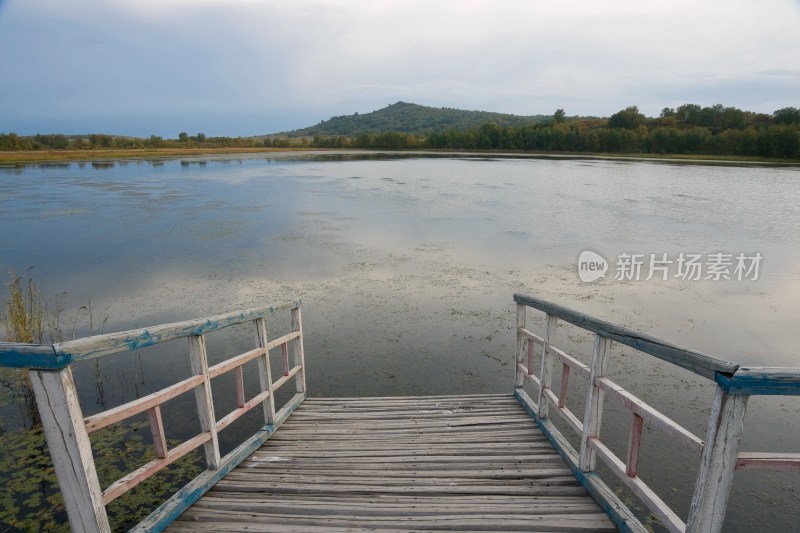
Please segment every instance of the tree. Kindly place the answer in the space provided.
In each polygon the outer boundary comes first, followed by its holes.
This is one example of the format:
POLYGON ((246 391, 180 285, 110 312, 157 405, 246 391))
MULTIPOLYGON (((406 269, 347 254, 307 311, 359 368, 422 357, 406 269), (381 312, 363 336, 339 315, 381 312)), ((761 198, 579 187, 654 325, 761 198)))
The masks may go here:
POLYGON ((614 114, 609 118, 608 123, 609 128, 635 129, 645 124, 645 119, 644 115, 640 113, 637 106, 630 106, 614 114))
POLYGON ((206 139, 206 135, 203 133, 198 133, 196 138, 198 143, 203 143, 206 139))
POLYGON ((565 110, 560 108, 555 111, 553 118, 555 123, 563 123, 566 118, 565 110))
POLYGON ((697 117, 702 109, 699 105, 693 104, 685 104, 678 107, 676 111, 676 115, 678 122, 686 124, 697 124, 697 117))
POLYGON ((792 107, 787 107, 775 111, 773 114, 773 122, 776 124, 800 124, 800 109, 792 107))
POLYGON ((188 134, 185 132, 180 132, 178 137, 179 141, 183 143, 187 143, 188 141, 188 134))

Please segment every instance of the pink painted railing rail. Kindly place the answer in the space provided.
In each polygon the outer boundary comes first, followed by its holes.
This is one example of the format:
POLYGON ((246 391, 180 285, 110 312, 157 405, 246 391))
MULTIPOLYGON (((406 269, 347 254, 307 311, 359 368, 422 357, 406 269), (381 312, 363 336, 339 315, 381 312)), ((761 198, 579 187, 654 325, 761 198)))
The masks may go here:
MULTIPOLYGON (((748 368, 672 344, 531 296, 514 294, 517 305, 517 343, 515 373, 515 394, 571 465, 577 477, 598 498, 608 497, 612 508, 621 506, 595 472, 598 458, 636 495, 667 529, 673 532, 717 532, 721 530, 735 468, 766 469, 800 468, 800 454, 738 452, 747 400, 750 395, 800 395, 800 368, 748 368), (606 376, 608 364, 607 354, 613 340, 696 373, 715 382, 716 389, 705 441, 621 387, 606 376), (639 453, 644 425, 664 434, 668 439, 700 456, 700 466, 686 523, 638 476, 639 453), (624 458, 617 457, 601 439, 600 432, 606 396, 627 408, 631 414, 627 453, 624 458), (557 326, 559 319, 594 333, 594 347, 590 365, 585 364, 554 346, 557 326), (569 380, 575 374, 587 380, 585 407, 581 418, 568 408, 567 399, 569 380), (559 415, 580 439, 580 450, 575 450, 550 420, 551 409, 559 415), (545 313, 545 329, 542 336, 532 333, 526 325, 528 307, 545 313), (554 394, 551 385, 556 363, 562 367, 559 395, 554 394), (535 400, 522 389, 529 382, 537 393, 535 400), (539 374, 534 371, 536 355, 539 359, 539 374)), ((639 530, 642 526, 628 512, 618 518, 623 529, 639 530)))

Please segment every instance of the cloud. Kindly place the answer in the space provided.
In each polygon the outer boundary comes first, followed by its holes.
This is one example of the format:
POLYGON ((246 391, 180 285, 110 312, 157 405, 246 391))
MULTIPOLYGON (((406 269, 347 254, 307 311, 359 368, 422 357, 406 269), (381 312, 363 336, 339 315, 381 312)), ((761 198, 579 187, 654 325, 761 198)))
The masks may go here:
POLYGON ((182 130, 181 122, 206 123, 215 134, 246 135, 301 127, 332 115, 368 111, 398 100, 523 114, 548 113, 561 106, 571 113, 606 115, 633 104, 650 113, 693 100, 742 107, 799 105, 790 91, 797 88, 800 42, 798 3, 785 1, 677 2, 568 0, 559 2, 444 0, 439 2, 326 0, 263 1, 247 0, 71 0, 11 0, 0 14, 0 68, 15 75, 0 79, 0 113, 11 127, 22 131, 33 116, 39 128, 49 116, 62 121, 90 117, 97 125, 124 132, 126 117, 170 118, 171 129, 182 130))

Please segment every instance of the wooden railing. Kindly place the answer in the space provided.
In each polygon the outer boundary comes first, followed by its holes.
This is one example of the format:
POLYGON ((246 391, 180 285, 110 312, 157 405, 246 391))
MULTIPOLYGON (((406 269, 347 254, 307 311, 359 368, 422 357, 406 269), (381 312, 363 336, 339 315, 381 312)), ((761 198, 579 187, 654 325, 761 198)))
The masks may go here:
POLYGON ((623 530, 644 530, 641 524, 599 477, 596 471, 598 457, 646 506, 668 530, 674 532, 715 533, 721 530, 735 468, 768 469, 800 468, 800 454, 738 452, 747 400, 750 395, 800 395, 800 368, 747 368, 691 350, 684 349, 644 334, 529 296, 514 294, 517 305, 517 334, 515 394, 559 450, 583 485, 602 503, 623 530), (612 341, 620 343, 688 370, 715 382, 716 388, 705 441, 607 378, 608 354, 612 341), (686 524, 638 475, 639 453, 644 425, 659 431, 672 441, 700 455, 700 466, 686 524), (600 439, 600 432, 606 395, 631 411, 631 421, 626 457, 620 458, 600 439), (591 362, 587 365, 553 345, 559 319, 594 333, 594 346, 591 362), (583 417, 579 418, 567 405, 568 380, 575 373, 588 380, 583 417), (576 451, 550 420, 551 409, 558 413, 580 439, 580 449, 576 451), (526 327, 526 312, 529 306, 545 313, 545 326, 542 337, 532 332, 526 327), (554 372, 554 364, 562 364, 561 379, 558 396, 551 389, 554 372), (537 398, 533 400, 522 388, 527 381, 533 385, 537 398), (539 375, 534 374, 535 357, 539 355, 539 375))
POLYGON ((92 337, 46 346, 0 343, 0 365, 28 368, 44 430, 67 511, 72 531, 110 532, 105 505, 191 451, 203 446, 208 469, 168 500, 134 529, 140 531, 160 531, 228 472, 271 436, 277 428, 306 397, 305 372, 300 301, 293 302, 178 323, 92 337), (73 362, 141 348, 180 338, 187 338, 192 375, 186 379, 136 400, 85 418, 82 414, 70 366, 73 362), (113 483, 104 490, 100 487, 88 434, 142 413, 147 413, 156 458, 113 483), (166 402, 190 390, 194 391, 201 433, 172 448, 167 445, 160 407, 166 402), (256 348, 209 367, 204 334, 226 327, 252 321, 256 348), (263 407, 265 427, 225 456, 221 458, 218 433, 259 404, 263 407), (215 414, 211 380, 229 372, 234 372, 236 408, 219 420, 215 414), (267 337, 266 318, 282 310, 291 312, 291 332, 270 341, 267 337), (257 359, 260 392, 250 399, 245 398, 243 365, 257 359), (293 378, 295 382, 295 395, 276 413, 275 392, 293 378), (283 363, 282 376, 273 383, 269 350, 281 347, 283 363))

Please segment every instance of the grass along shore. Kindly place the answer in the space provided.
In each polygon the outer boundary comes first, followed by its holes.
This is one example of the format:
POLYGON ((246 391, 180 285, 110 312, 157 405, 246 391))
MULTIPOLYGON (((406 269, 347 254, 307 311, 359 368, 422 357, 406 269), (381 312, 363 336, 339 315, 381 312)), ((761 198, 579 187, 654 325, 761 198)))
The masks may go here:
POLYGON ((48 162, 59 162, 100 161, 132 159, 166 159, 184 157, 219 156, 279 153, 300 153, 309 152, 331 154, 376 154, 419 155, 424 157, 426 154, 466 156, 495 156, 543 158, 598 159, 623 160, 653 160, 702 163, 731 164, 745 163, 784 166, 800 166, 800 160, 792 160, 737 156, 690 154, 639 154, 567 152, 530 152, 506 150, 434 150, 430 149, 408 150, 333 148, 319 148, 311 146, 294 146, 290 147, 255 147, 171 148, 51 150, 19 151, 0 151, 0 165, 9 165, 48 162))

